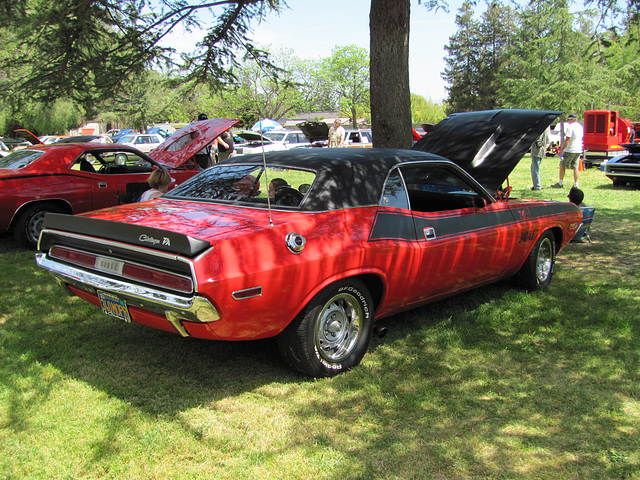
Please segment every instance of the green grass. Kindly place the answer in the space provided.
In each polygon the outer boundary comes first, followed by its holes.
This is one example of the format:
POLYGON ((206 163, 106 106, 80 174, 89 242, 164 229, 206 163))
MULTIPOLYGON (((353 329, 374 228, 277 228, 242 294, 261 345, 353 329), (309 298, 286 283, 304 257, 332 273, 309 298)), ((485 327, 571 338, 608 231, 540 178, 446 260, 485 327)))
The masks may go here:
MULTIPOLYGON (((222 343, 194 340, 115 321, 79 299, 64 296, 51 277, 36 267, 32 253, 17 249, 9 236, 0 240, 0 429, 0 478, 271 479, 451 479, 476 478, 555 479, 640 478, 640 250, 638 246, 640 190, 615 188, 600 172, 590 168, 580 179, 588 204, 597 206, 591 244, 572 244, 559 254, 553 283, 546 291, 530 294, 500 283, 383 320, 390 333, 382 340, 375 338, 361 366, 334 379, 312 380, 293 373, 280 360, 273 341, 222 343)), ((564 200, 568 192, 547 188, 557 180, 557 160, 543 160, 543 192, 531 192, 527 156, 511 176, 512 196, 564 200)))

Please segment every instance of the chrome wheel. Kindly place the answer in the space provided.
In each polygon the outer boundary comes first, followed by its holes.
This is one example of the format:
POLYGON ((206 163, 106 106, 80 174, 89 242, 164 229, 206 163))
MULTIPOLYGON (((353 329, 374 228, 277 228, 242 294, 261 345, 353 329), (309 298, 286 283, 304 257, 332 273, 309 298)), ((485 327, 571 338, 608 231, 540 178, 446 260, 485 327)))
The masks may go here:
POLYGON ((316 346, 321 357, 332 362, 340 362, 349 356, 358 340, 363 319, 363 313, 360 303, 353 295, 346 293, 341 293, 331 298, 323 307, 320 313, 316 333, 316 346))
POLYGON ((522 288, 532 291, 544 289, 549 285, 553 277, 555 260, 555 238, 552 231, 545 231, 540 237, 535 244, 521 268, 514 277, 515 282, 522 288))
POLYGON ((348 278, 336 282, 326 287, 314 297, 278 337, 278 345, 283 359, 297 370, 314 377, 330 377, 351 369, 360 363, 367 350, 372 335, 374 312, 372 296, 364 283, 357 278, 348 278))
POLYGON ((553 244, 549 238, 544 238, 540 245, 537 253, 536 266, 536 275, 539 283, 544 284, 550 276, 553 268, 553 244))
POLYGON ((27 234, 29 242, 35 245, 37 244, 40 234, 43 228, 44 218, 47 212, 47 211, 42 210, 35 213, 30 219, 27 225, 27 234))

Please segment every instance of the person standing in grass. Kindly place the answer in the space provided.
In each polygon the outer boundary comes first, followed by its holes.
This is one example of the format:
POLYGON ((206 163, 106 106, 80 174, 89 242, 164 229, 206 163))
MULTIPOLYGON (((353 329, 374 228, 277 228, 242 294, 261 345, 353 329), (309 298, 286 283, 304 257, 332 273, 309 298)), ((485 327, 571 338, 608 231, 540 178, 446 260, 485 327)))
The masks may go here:
POLYGON ((331 148, 335 148, 342 147, 343 141, 344 141, 345 131, 344 127, 341 126, 341 120, 338 118, 336 118, 333 125, 329 130, 328 139, 329 141, 328 146, 331 148))
POLYGON ((559 168, 559 181, 555 184, 551 185, 552 188, 563 188, 563 180, 567 169, 573 170, 574 186, 579 188, 579 177, 580 173, 579 168, 580 156, 583 150, 583 126, 577 120, 577 116, 574 112, 567 116, 567 125, 564 130, 565 134, 564 141, 559 150, 559 153, 562 157, 559 168))
POLYGON ((546 154, 546 150, 549 143, 550 136, 548 127, 544 131, 533 144, 531 148, 531 175, 533 186, 530 190, 541 190, 540 170, 541 160, 546 154))

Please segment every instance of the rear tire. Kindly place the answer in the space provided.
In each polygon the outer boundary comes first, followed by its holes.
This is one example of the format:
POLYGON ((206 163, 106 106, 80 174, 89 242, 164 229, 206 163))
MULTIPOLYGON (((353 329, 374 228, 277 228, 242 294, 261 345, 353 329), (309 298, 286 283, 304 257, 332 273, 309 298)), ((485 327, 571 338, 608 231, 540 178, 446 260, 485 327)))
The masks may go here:
POLYGON ((550 283, 552 279, 554 269, 556 253, 555 238, 551 231, 546 231, 537 241, 519 272, 515 276, 516 283, 521 287, 527 290, 533 291, 545 289, 550 283))
POLYGON ((612 178, 613 186, 619 187, 623 187, 626 186, 627 182, 626 180, 621 178, 615 177, 609 177, 612 178))
POLYGON ((316 295, 302 311, 278 337, 279 350, 284 361, 299 371, 313 377, 331 377, 350 369, 359 364, 366 352, 372 335, 374 310, 371 296, 364 284, 357 279, 346 279, 329 286, 316 295))
POLYGON ((14 230, 14 237, 18 244, 25 248, 35 249, 43 226, 45 213, 61 213, 62 211, 58 206, 47 204, 42 204, 29 207, 21 214, 16 223, 14 230))

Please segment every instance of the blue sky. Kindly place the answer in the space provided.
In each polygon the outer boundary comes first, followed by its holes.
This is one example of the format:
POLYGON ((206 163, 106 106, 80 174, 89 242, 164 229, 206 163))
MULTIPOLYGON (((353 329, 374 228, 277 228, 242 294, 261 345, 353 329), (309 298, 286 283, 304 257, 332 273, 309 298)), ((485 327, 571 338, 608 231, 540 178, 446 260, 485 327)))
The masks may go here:
MULTIPOLYGON (((286 0, 289 7, 279 15, 271 14, 263 23, 253 26, 253 37, 259 45, 273 49, 292 48, 295 55, 303 59, 316 59, 328 57, 335 46, 355 45, 369 50, 369 18, 370 0, 326 0, 319 2, 308 0, 286 0)), ((445 46, 456 30, 455 21, 455 13, 462 0, 451 0, 449 13, 429 11, 423 6, 418 5, 417 0, 412 0, 410 34, 410 91, 435 102, 441 102, 446 96, 445 84, 441 77, 441 73, 444 69, 445 46)), ((201 34, 187 35, 176 29, 166 42, 178 50, 189 50, 201 38, 201 34)))
MULTIPOLYGON (((292 48, 298 57, 314 59, 330 56, 332 49, 336 46, 355 45, 369 50, 369 18, 370 0, 326 0, 319 2, 304 0, 286 0, 290 8, 282 12, 280 16, 271 15, 265 22, 254 27, 254 39, 262 45, 292 48)), ((445 84, 440 75, 444 68, 445 46, 456 30, 455 13, 461 2, 451 0, 449 13, 429 11, 414 0, 411 6, 410 44, 410 91, 433 101, 440 102, 446 97, 445 84)))

